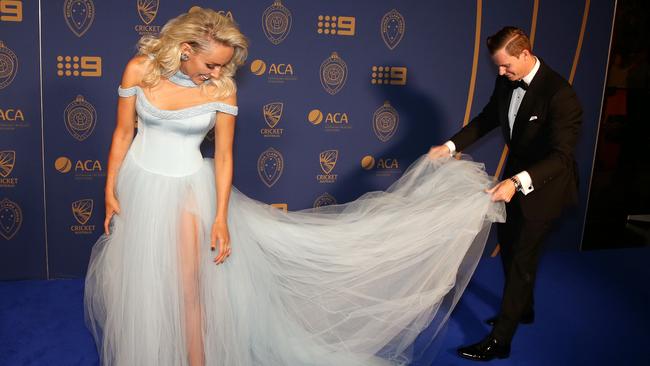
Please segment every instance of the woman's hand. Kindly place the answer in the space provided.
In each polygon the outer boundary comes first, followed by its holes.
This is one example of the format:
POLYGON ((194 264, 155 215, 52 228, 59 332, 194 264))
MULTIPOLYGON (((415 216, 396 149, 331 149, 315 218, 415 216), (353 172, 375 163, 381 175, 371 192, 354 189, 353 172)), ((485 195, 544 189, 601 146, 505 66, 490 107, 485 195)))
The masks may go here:
POLYGON ((230 240, 227 224, 225 220, 215 220, 212 226, 211 235, 211 250, 215 250, 218 244, 218 255, 214 259, 215 264, 220 264, 224 262, 231 254, 230 240))
POLYGON ((433 160, 442 158, 446 158, 450 157, 450 151, 448 146, 444 145, 438 145, 440 146, 435 146, 431 147, 428 153, 429 160, 433 160))
POLYGON ((105 199, 105 203, 106 211, 104 225, 105 234, 110 236, 109 227, 110 221, 114 214, 120 214, 120 208, 119 203, 113 194, 107 194, 105 199))

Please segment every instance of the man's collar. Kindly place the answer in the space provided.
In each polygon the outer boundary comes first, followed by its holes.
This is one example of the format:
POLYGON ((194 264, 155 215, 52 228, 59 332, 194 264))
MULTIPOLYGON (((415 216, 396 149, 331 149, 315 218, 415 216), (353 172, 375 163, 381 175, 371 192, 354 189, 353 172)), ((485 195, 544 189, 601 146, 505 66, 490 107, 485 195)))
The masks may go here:
POLYGON ((530 85, 534 77, 538 71, 541 65, 540 61, 538 57, 535 57, 535 64, 531 71, 524 77, 521 79, 528 85, 530 85))

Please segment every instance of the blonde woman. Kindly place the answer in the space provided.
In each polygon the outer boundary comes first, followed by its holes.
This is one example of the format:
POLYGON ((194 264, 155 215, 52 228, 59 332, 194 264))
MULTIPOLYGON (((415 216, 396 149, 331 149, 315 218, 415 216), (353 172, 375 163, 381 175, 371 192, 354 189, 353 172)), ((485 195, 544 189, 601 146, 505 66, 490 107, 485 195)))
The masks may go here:
POLYGON ((232 186, 233 162, 232 153, 237 107, 234 71, 245 62, 248 42, 231 20, 211 10, 197 8, 166 23, 158 37, 144 37, 139 44, 140 53, 127 64, 119 89, 117 123, 110 150, 107 176, 105 233, 94 246, 86 278, 85 297, 86 322, 96 341, 102 365, 127 366, 278 365, 317 365, 358 366, 403 364, 411 360, 413 339, 432 322, 438 331, 461 294, 481 254, 490 222, 503 219, 503 206, 492 202, 484 191, 491 181, 478 163, 448 159, 432 161, 423 156, 386 192, 372 192, 351 203, 316 210, 285 213, 244 196, 232 186), (202 139, 215 126, 215 159, 204 159, 198 149, 202 139), (134 121, 138 119, 138 133, 134 136, 134 121))

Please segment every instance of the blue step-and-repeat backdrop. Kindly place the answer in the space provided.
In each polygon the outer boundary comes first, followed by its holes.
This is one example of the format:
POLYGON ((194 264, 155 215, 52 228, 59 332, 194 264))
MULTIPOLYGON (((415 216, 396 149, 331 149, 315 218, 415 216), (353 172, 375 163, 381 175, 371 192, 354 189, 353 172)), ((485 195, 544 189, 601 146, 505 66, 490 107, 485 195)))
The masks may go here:
MULTIPOLYGON (((614 0, 563 0, 355 1, 241 0, 219 1, 122 0, 0 0, 0 279, 83 277, 91 247, 103 230, 104 208, 103 195, 108 151, 115 122, 116 92, 124 65, 135 53, 135 46, 141 35, 157 33, 167 20, 195 6, 212 8, 235 20, 250 40, 250 58, 238 75, 240 115, 237 120, 235 151, 235 185, 250 197, 291 210, 349 201, 368 191, 387 188, 431 145, 442 143, 482 108, 490 96, 496 72, 485 46, 485 38, 507 24, 518 26, 529 32, 537 55, 573 83, 585 110, 583 130, 577 153, 581 180, 581 205, 568 213, 550 240, 575 249, 579 245, 592 165, 614 9, 614 0)), ((498 131, 466 151, 476 160, 483 161, 490 175, 500 173, 505 146, 498 131)), ((206 141, 204 154, 211 154, 211 141, 206 141)))

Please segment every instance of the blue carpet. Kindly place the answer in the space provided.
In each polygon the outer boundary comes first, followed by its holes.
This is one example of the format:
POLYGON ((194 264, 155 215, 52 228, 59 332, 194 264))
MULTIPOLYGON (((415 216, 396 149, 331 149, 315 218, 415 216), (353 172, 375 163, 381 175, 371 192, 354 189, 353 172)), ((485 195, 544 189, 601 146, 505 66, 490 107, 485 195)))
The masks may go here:
MULTIPOLYGON (((536 294, 536 324, 521 326, 513 342, 511 358, 486 363, 503 366, 592 365, 649 365, 648 350, 650 346, 650 248, 639 249, 609 250, 581 253, 557 250, 546 253, 540 265, 536 294)), ((84 324, 82 302, 83 280, 54 280, 50 281, 30 281, 0 282, 0 366, 57 365, 98 365, 97 356, 93 341, 84 324)), ((481 262, 471 282, 457 307, 439 344, 430 348, 413 366, 444 365, 477 365, 477 363, 458 358, 455 353, 456 347, 481 339, 490 329, 482 321, 493 315, 498 307, 503 279, 499 259, 485 258, 481 262)))

